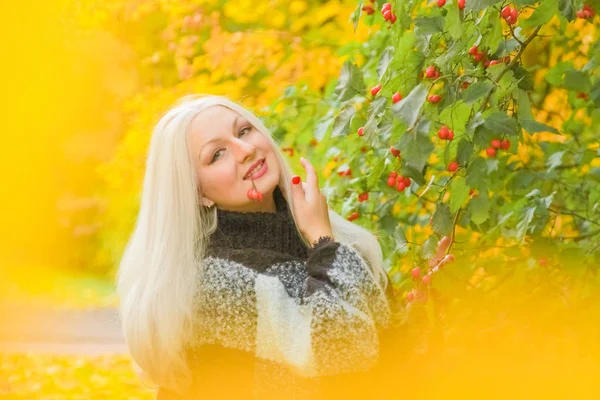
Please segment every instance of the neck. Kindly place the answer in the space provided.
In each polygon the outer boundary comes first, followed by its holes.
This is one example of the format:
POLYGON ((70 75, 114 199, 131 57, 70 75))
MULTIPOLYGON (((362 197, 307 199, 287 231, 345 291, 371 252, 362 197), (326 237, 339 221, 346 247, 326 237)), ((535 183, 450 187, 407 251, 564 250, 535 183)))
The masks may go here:
POLYGON ((306 248, 297 232, 291 211, 283 194, 277 185, 271 196, 273 211, 267 211, 263 209, 253 212, 240 212, 217 209, 217 228, 211 237, 211 246, 237 249, 250 248, 271 250, 304 258, 307 257, 306 248))

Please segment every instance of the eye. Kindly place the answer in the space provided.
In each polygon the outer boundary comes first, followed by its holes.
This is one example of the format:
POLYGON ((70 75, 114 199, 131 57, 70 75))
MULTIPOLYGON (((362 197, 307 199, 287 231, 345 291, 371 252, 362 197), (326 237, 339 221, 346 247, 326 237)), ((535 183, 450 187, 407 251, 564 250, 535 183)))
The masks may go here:
MULTIPOLYGON (((247 130, 251 130, 251 127, 245 127, 241 129, 238 135, 238 137, 245 136, 248 134, 246 133, 243 134, 241 133, 247 130)), ((214 153, 213 158, 212 158, 210 163, 213 163, 217 158, 218 160, 217 154, 219 154, 222 149, 220 149, 214 153)))

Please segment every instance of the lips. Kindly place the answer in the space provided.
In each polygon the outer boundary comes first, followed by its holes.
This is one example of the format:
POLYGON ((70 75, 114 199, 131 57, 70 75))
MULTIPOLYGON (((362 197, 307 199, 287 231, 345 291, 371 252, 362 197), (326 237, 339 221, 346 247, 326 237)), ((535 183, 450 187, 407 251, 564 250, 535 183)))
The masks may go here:
POLYGON ((256 167, 262 164, 265 160, 265 158, 263 158, 254 163, 248 170, 245 176, 244 175, 244 180, 248 179, 250 176, 250 174, 255 168, 256 167))

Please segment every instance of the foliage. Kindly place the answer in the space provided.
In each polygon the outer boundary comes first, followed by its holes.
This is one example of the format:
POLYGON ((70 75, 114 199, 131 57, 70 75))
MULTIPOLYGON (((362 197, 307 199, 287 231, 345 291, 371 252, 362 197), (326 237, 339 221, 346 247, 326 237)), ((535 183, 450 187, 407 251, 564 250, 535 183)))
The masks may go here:
MULTIPOLYGON (((454 0, 440 7, 434 2, 399 0, 390 4, 397 17, 395 24, 385 20, 381 13, 363 14, 364 2, 359 2, 352 17, 355 23, 372 27, 372 35, 359 47, 352 43, 340 50, 347 55, 337 81, 330 82, 323 98, 315 99, 309 88, 294 85, 275 104, 285 104, 284 113, 273 112, 269 120, 297 138, 296 145, 308 153, 324 173, 322 182, 332 207, 346 216, 360 216, 356 222, 378 233, 397 292, 405 294, 414 287, 422 295, 423 284, 412 285, 408 272, 415 266, 424 267, 424 257, 431 255, 440 236, 451 235, 454 242, 451 252, 468 261, 455 282, 441 287, 450 297, 467 288, 488 289, 515 264, 527 271, 549 262, 568 278, 587 270, 589 292, 598 286, 597 271, 600 259, 600 149, 598 139, 600 115, 600 33, 593 19, 575 19, 575 11, 582 8, 581 1, 517 1, 511 4, 519 10, 518 22, 511 26, 500 16, 508 1, 467 0, 462 11, 454 0), (411 186, 401 191, 385 184, 391 171, 411 179, 411 186), (494 139, 509 140, 510 147, 491 156, 486 152, 494 139), (453 140, 440 140, 437 132, 445 125, 456 134, 453 140), (290 121, 307 124, 305 130, 286 129, 290 121), (315 149, 305 145, 312 137, 322 142, 315 149), (428 79, 426 67, 434 67, 438 75, 428 79), (469 51, 474 45, 481 54, 479 62, 469 51), (442 96, 437 104, 427 100, 432 93, 442 96), (458 170, 449 172, 447 167, 452 160, 458 163, 458 170), (358 201, 359 194, 369 192, 369 201, 358 201), (394 92, 404 97, 398 103, 390 100, 394 92), (379 84, 383 87, 375 96, 369 90, 379 84), (401 150, 401 157, 391 155, 391 147, 401 150), (565 259, 575 263, 573 269, 565 268, 565 259), (556 259, 548 255, 551 248, 558 251, 556 259), (310 103, 310 112, 297 111, 310 103), (364 127, 363 135, 356 134, 359 127, 364 127)), ((590 2, 597 10, 599 3, 590 2)))

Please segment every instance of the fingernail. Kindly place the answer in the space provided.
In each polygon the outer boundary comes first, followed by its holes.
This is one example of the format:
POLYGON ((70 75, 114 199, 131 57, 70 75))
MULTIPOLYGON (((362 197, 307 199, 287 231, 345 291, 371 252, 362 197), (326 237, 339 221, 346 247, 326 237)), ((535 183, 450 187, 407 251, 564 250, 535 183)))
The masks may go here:
POLYGON ((292 181, 293 184, 297 184, 300 183, 301 180, 299 176, 295 175, 297 176, 293 176, 292 181))

